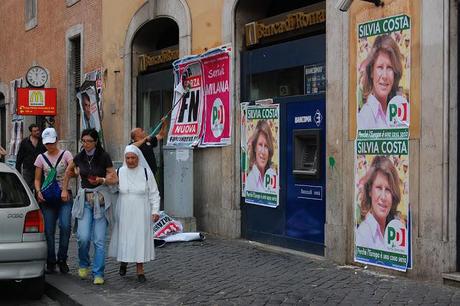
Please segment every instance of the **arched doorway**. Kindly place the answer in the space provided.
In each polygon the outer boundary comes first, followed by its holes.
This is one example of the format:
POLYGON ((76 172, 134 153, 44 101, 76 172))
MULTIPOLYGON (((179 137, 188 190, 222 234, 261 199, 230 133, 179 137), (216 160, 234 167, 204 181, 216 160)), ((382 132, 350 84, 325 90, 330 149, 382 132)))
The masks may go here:
POLYGON ((278 142, 279 150, 279 182, 280 186, 278 207, 270 207, 246 203, 245 198, 241 198, 241 230, 243 238, 324 255, 324 231, 326 206, 325 175, 325 102, 325 72, 326 52, 325 1, 312 0, 276 1, 249 0, 237 2, 234 6, 234 35, 235 49, 240 51, 235 74, 241 76, 237 101, 247 101, 251 103, 268 99, 280 105, 280 129, 278 142), (262 36, 252 39, 260 34, 254 31, 258 26, 265 27, 262 36), (315 118, 315 112, 320 114, 319 123, 302 119, 315 118), (315 75, 309 76, 312 71, 315 75))
MULTIPOLYGON (((179 57, 179 29, 177 24, 173 19, 161 17, 151 20, 141 27, 136 33, 133 39, 132 48, 133 75, 137 75, 136 80, 137 87, 136 89, 135 120, 135 126, 143 128, 149 134, 160 120, 168 111, 172 105, 174 81, 172 66, 172 62, 179 57)), ((156 159, 157 169, 156 177, 161 196, 164 194, 164 182, 163 177, 164 173, 163 152, 163 143, 159 142, 154 151, 156 159)))

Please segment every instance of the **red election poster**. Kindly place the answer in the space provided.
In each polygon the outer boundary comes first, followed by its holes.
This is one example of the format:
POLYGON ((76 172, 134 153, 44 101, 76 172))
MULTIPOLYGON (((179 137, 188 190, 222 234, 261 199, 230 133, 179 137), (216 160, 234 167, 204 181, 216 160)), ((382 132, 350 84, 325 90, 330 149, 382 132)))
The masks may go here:
POLYGON ((174 101, 174 107, 172 113, 170 130, 168 134, 168 145, 184 147, 195 146, 199 144, 202 132, 202 119, 204 103, 203 94, 203 81, 201 64, 199 60, 186 60, 179 62, 175 68, 175 80, 176 88, 180 87, 186 89, 181 91, 175 90, 174 101))
POLYGON ((218 53, 213 52, 209 56, 203 55, 201 60, 203 65, 204 93, 205 104, 204 115, 204 122, 203 135, 200 147, 230 145, 231 122, 230 107, 230 58, 229 49, 219 49, 218 53))

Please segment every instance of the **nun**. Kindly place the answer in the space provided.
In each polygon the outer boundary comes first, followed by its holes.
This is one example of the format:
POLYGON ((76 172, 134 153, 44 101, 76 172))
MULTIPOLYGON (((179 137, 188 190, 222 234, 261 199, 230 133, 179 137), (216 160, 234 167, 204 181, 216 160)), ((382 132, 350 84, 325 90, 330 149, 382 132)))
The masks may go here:
POLYGON ((126 275, 128 263, 136 263, 137 277, 139 282, 144 283, 146 279, 144 272, 144 263, 155 259, 154 244, 153 225, 159 218, 159 208, 160 198, 157 184, 148 164, 139 148, 134 145, 129 145, 125 148, 124 155, 124 162, 118 173, 119 177, 119 194, 115 212, 115 221, 109 251, 109 256, 114 257, 120 262, 119 274, 122 276, 126 275))

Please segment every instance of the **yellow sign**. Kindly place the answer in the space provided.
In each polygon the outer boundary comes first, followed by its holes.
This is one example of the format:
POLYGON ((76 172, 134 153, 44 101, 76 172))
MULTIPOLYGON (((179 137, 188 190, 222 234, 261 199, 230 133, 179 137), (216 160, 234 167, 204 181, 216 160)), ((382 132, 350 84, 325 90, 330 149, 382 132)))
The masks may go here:
POLYGON ((43 90, 30 90, 29 93, 29 97, 28 102, 29 100, 29 106, 45 106, 45 91, 43 90))
POLYGON ((146 70, 150 66, 156 65, 168 62, 175 60, 179 58, 179 50, 177 49, 164 49, 160 51, 155 53, 148 54, 144 54, 139 56, 139 71, 142 72, 146 70))
POLYGON ((307 7, 300 11, 296 11, 280 17, 270 18, 264 21, 258 21, 249 23, 245 25, 246 41, 246 45, 249 46, 254 45, 259 43, 260 39, 276 35, 309 27, 318 24, 326 22, 326 12, 325 8, 314 11, 304 11, 309 8, 307 7), (264 23, 267 22, 275 20, 275 22, 269 23, 264 23))

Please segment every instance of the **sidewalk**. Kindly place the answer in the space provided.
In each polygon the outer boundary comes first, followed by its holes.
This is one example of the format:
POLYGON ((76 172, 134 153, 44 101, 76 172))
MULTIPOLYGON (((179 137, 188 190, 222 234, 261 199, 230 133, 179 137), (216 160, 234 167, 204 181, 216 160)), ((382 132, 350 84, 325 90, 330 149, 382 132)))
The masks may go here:
POLYGON ((105 286, 94 286, 91 280, 80 280, 77 275, 76 242, 72 236, 68 262, 71 270, 69 275, 48 275, 47 280, 50 285, 72 299, 78 305, 184 305, 197 304, 222 305, 274 305, 282 304, 323 305, 346 304, 361 305, 384 304, 443 304, 460 304, 460 289, 426 282, 418 282, 406 279, 377 275, 361 268, 337 266, 325 259, 268 251, 252 243, 242 240, 229 240, 211 237, 202 242, 185 242, 168 244, 164 247, 156 249, 156 260, 145 265, 145 273, 148 281, 143 284, 138 283, 135 273, 135 265, 129 265, 127 275, 123 278, 118 275, 118 263, 111 258, 107 262, 106 269, 105 286))

